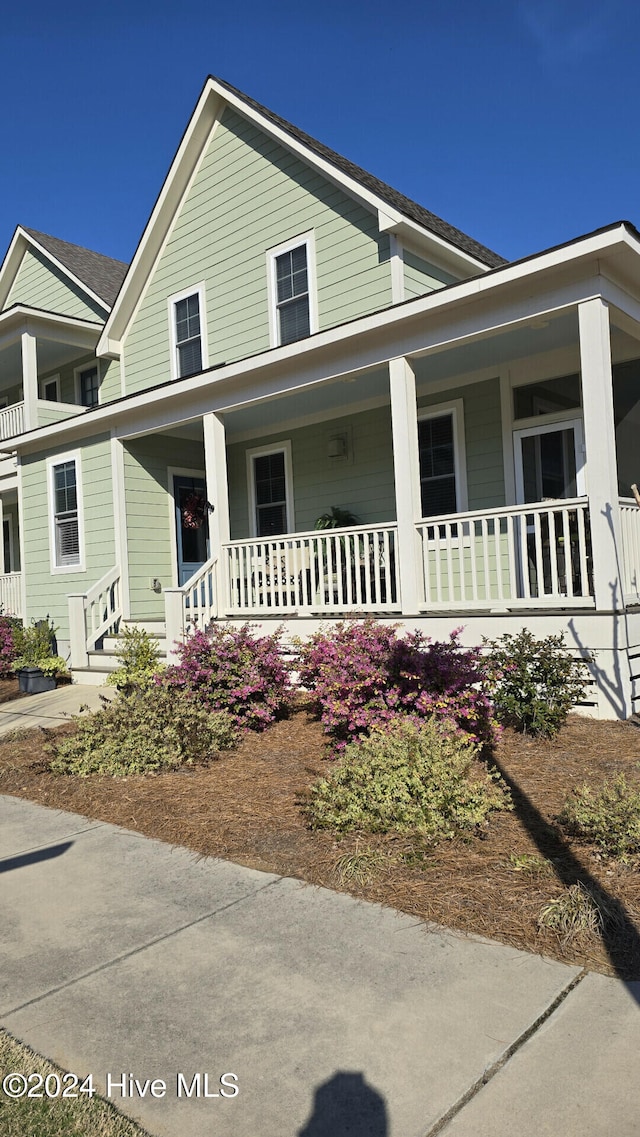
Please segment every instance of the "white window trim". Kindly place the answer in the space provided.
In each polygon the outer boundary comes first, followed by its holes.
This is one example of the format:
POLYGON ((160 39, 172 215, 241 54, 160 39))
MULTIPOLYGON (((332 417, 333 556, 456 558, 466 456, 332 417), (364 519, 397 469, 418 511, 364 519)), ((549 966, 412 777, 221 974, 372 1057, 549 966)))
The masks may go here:
MULTIPOLYGON (((281 440, 270 445, 246 450, 247 474, 247 483, 249 491, 249 528, 251 537, 257 537, 257 507, 254 470, 254 459, 263 456, 276 453, 284 453, 285 459, 285 481, 287 533, 293 533, 295 512, 294 507, 293 484, 292 449, 290 440, 281 440)), ((258 538, 267 542, 270 538, 258 538)))
MULTIPOLYGON (((464 399, 457 399, 440 404, 431 404, 427 407, 418 409, 418 422, 440 417, 450 413, 453 421, 454 469, 456 484, 456 512, 464 512, 468 510, 468 493, 466 459, 466 446, 464 420, 464 399)), ((418 473, 420 481, 420 469, 418 473)))
POLYGON ((302 245, 306 245, 310 336, 318 331, 318 319, 316 275, 315 237, 314 230, 299 235, 267 251, 266 255, 267 265, 267 279, 270 343, 271 347, 280 346, 277 299, 276 268, 276 258, 302 245))
POLYGON ((77 450, 57 455, 47 460, 47 481, 50 555, 50 569, 52 575, 86 572, 84 532, 84 518, 82 487, 81 452, 77 450), (56 560, 55 503, 54 468, 70 461, 75 462, 76 470, 76 484, 79 548, 80 558, 78 563, 69 565, 57 565, 56 560))
MULTIPOLYGON (((100 387, 102 379, 100 360, 96 358, 95 360, 90 360, 79 366, 74 368, 74 380, 75 400, 77 405, 84 406, 82 403, 82 394, 81 375, 85 372, 97 368, 98 386, 98 405, 100 405, 100 387)), ((85 411, 93 408, 84 407, 85 411)))
POLYGON ((180 378, 178 366, 178 348, 176 332, 175 306, 180 301, 197 294, 199 299, 200 331, 202 366, 202 371, 206 370, 209 365, 207 334, 206 293, 205 281, 200 282, 173 295, 168 298, 168 315, 170 346, 170 359, 171 379, 175 381, 180 378))
POLYGON ((44 392, 46 387, 52 383, 55 383, 56 387, 56 401, 61 402, 60 374, 58 373, 39 379, 39 398, 43 401, 54 401, 52 400, 47 400, 44 392))

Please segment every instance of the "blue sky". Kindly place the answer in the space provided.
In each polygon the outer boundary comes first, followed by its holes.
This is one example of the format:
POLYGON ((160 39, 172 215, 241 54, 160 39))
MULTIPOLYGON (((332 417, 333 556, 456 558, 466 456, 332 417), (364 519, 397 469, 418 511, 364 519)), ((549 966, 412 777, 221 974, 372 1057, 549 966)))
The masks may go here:
POLYGON ((640 102, 640 5, 629 0, 484 0, 395 0, 325 0, 321 6, 284 0, 237 0, 232 4, 211 0, 112 0, 105 5, 37 0, 3 13, 0 31, 2 115, 0 119, 0 256, 19 222, 124 260, 131 257, 207 73, 219 75, 503 255, 514 259, 623 218, 640 225, 640 152, 637 115, 640 102))

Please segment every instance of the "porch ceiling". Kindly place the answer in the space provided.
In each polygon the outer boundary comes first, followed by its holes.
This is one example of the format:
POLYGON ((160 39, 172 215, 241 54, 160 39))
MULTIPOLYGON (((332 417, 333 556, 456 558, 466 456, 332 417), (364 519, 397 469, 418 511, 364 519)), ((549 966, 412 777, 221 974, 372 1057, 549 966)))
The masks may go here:
POLYGON ((366 403, 370 400, 389 401, 389 381, 387 367, 376 369, 330 382, 316 384, 301 391, 257 403, 229 412, 225 417, 228 439, 256 431, 265 434, 283 429, 283 425, 302 419, 335 415, 337 417, 348 414, 355 405, 366 403))

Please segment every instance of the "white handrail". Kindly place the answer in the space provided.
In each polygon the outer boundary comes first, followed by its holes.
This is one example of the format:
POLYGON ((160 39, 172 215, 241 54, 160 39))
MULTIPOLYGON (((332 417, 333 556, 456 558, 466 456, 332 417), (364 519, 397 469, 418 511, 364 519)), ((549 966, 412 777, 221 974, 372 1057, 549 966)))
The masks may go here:
POLYGON ((634 604, 640 603, 640 509, 634 498, 628 499, 619 500, 622 541, 622 574, 624 602, 634 604))
POLYGON ((19 402, 0 409, 0 440, 8 439, 24 433, 24 402, 19 402))
POLYGON ((22 591, 21 587, 22 575, 19 571, 18 573, 0 574, 0 609, 4 615, 8 615, 22 617, 22 591))
POLYGON ((88 663, 88 653, 96 648, 96 643, 106 635, 117 631, 122 617, 122 607, 120 595, 121 568, 118 564, 111 569, 85 593, 73 594, 68 595, 70 632, 71 667, 86 667, 88 663))
POLYGON ((424 609, 435 610, 560 606, 581 607, 594 605, 587 498, 575 498, 473 511, 421 520, 416 527, 421 539, 425 598, 424 609))
POLYGON ((179 588, 164 589, 167 650, 167 656, 170 660, 175 657, 174 642, 184 642, 185 637, 197 628, 204 629, 217 615, 217 575, 218 557, 214 555, 198 569, 186 583, 179 588))
POLYGON ((228 614, 304 612, 397 611, 400 605, 396 524, 382 524, 313 531, 229 542, 223 546, 226 610, 228 614))

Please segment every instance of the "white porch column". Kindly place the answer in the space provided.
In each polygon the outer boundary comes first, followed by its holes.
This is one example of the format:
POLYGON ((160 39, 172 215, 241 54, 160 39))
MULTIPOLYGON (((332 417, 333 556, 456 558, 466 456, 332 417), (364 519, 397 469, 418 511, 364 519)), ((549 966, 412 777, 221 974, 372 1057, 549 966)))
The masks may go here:
POLYGON ((389 368, 397 527, 398 557, 402 614, 417 615, 424 592, 420 563, 420 547, 416 524, 421 514, 416 389, 414 373, 404 356, 390 361, 389 368))
POLYGON ((22 332, 21 340, 22 360, 23 397, 24 405, 24 430, 34 429, 37 425, 37 402, 38 390, 36 337, 32 332, 22 332))
POLYGON ((603 611, 621 611, 623 607, 621 560, 622 552, 614 420, 609 317, 608 306, 598 297, 578 305, 579 331, 586 458, 586 475, 591 533, 593 574, 596 609, 603 611))
POLYGON ((214 511, 209 518, 209 527, 212 556, 216 555, 220 558, 222 545, 230 541, 229 503, 226 452, 226 438, 223 416, 212 412, 203 416, 206 488, 208 501, 214 506, 214 511))

